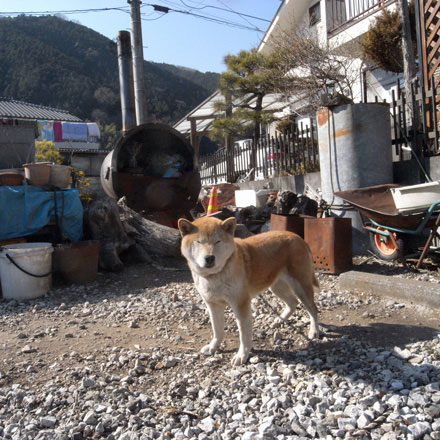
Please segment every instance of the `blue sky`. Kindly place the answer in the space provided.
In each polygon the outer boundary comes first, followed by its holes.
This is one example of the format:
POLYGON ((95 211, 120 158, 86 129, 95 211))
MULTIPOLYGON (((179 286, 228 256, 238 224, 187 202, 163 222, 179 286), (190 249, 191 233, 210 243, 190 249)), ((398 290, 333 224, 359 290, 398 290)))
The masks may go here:
MULTIPOLYGON (((203 72, 208 71, 221 72, 225 70, 223 59, 226 54, 235 54, 242 50, 257 46, 263 34, 254 29, 266 30, 281 2, 280 0, 143 0, 141 9, 143 34, 144 58, 151 61, 168 63, 193 68, 203 72), (155 11, 149 4, 161 5, 181 12, 170 11, 166 14, 155 11), (194 16, 194 14, 206 16, 214 20, 225 21, 229 24, 222 24, 194 16), (252 17, 263 18, 265 21, 252 17), (240 15, 231 11, 245 15, 240 15)), ((21 0, 16 2, 0 0, 0 11, 2 15, 7 12, 27 12, 66 11, 65 18, 79 23, 93 29, 111 39, 116 40, 118 30, 130 30, 129 6, 126 0, 21 0), (121 8, 121 10, 99 11, 94 12, 90 9, 121 8), (70 13, 74 10, 88 10, 80 13, 70 13)))

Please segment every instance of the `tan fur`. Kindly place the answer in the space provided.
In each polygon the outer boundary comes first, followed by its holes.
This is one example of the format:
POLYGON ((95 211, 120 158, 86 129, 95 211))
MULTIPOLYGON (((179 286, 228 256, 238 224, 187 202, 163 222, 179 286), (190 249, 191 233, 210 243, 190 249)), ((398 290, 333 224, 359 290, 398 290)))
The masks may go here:
POLYGON ((228 304, 232 309, 236 318, 240 336, 240 348, 232 360, 232 365, 241 365, 247 361, 252 347, 252 323, 251 300, 259 293, 268 288, 286 303, 286 307, 281 316, 282 319, 287 319, 295 308, 299 298, 310 315, 310 324, 309 339, 319 337, 319 331, 317 317, 318 312, 314 301, 314 287, 318 288, 318 282, 314 274, 312 257, 308 245, 296 234, 284 231, 267 232, 243 239, 233 237, 237 221, 233 217, 223 221, 210 217, 204 217, 191 222, 181 218, 178 223, 182 238, 181 250, 189 265, 196 286, 207 306, 213 330, 213 340, 201 349, 203 353, 212 354, 219 348, 224 336, 224 309, 228 304))

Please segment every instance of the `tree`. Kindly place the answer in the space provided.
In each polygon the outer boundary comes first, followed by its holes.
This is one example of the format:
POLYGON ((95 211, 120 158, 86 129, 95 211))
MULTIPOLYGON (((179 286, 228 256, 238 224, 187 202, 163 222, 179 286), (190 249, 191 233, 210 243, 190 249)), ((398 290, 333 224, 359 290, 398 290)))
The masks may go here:
POLYGON ((59 151, 55 147, 52 141, 42 140, 44 141, 35 141, 35 148, 36 152, 35 159, 36 162, 52 162, 58 164, 62 164, 63 160, 63 157, 59 151))
POLYGON ((265 110, 263 106, 263 100, 266 95, 273 92, 275 88, 274 82, 278 75, 273 75, 272 58, 259 53, 255 48, 248 51, 243 50, 237 55, 227 55, 224 60, 228 70, 219 76, 219 89, 225 99, 216 103, 215 107, 218 117, 213 121, 211 135, 215 139, 220 139, 228 136, 236 136, 253 130, 253 137, 256 142, 261 138, 261 124, 275 120, 273 111, 265 110))
POLYGON ((305 105, 313 109, 323 105, 335 105, 353 101, 353 87, 359 76, 359 61, 357 57, 359 50, 357 43, 347 43, 341 46, 334 46, 320 42, 316 35, 311 34, 309 30, 304 28, 295 28, 294 30, 284 33, 272 43, 272 70, 276 70, 278 74, 275 90, 284 97, 286 101, 303 100, 305 105))
POLYGON ((101 138, 101 148, 107 150, 111 150, 115 147, 120 135, 119 131, 117 129, 115 124, 104 124, 97 122, 98 126, 100 130, 101 138))
MULTIPOLYGON (((374 22, 362 39, 361 46, 363 54, 366 60, 372 62, 378 67, 384 70, 398 73, 403 72, 402 39, 402 23, 400 9, 399 7, 396 11, 391 11, 387 9, 383 9, 380 15, 376 17, 374 22)), ((412 2, 409 7, 409 17, 411 32, 411 37, 415 48, 416 46, 415 15, 415 6, 412 2)))

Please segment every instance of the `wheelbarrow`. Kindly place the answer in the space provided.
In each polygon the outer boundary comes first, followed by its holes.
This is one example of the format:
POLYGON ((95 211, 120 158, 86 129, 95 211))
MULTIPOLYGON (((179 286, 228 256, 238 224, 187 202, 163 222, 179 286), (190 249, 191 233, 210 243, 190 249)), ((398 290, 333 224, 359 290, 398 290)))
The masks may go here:
MULTIPOLYGON (((424 237, 424 231, 430 229, 429 235, 417 262, 416 268, 419 268, 429 249, 434 237, 440 238, 437 230, 440 226, 440 192, 438 199, 425 206, 407 210, 403 212, 397 208, 393 194, 398 188, 404 188, 399 185, 391 184, 381 185, 336 192, 335 195, 354 207, 359 211, 363 228, 370 232, 369 237, 371 248, 378 257, 384 260, 390 261, 398 259, 406 266, 405 245, 409 235, 424 237)), ((422 195, 415 195, 419 202, 422 195)))

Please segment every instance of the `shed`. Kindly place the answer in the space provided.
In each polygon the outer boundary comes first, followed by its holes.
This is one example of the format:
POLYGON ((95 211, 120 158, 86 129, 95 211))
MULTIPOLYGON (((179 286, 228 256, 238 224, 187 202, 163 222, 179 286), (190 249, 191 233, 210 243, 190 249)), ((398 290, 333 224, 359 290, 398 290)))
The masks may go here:
POLYGON ((18 101, 11 98, 0 98, 0 169, 13 168, 21 168, 24 163, 35 161, 35 138, 38 137, 37 120, 50 120, 76 122, 81 122, 81 119, 64 110, 18 101))

